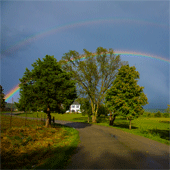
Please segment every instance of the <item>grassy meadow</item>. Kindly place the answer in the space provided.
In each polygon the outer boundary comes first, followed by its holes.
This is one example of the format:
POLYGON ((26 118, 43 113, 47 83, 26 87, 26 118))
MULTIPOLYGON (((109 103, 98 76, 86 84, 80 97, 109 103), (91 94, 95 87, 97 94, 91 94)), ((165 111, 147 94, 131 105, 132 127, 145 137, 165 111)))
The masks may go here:
POLYGON ((54 124, 49 128, 44 128, 44 121, 26 120, 26 127, 25 124, 25 119, 17 117, 12 117, 12 128, 10 128, 10 116, 5 115, 1 115, 1 165, 2 169, 63 169, 67 165, 79 142, 79 136, 78 131, 72 128, 63 126, 58 124, 54 124))
MULTIPOLYGON (((132 128, 133 129, 129 130, 129 121, 126 119, 122 117, 116 117, 114 124, 112 127, 112 128, 116 128, 130 133, 148 138, 165 144, 170 145, 170 139, 169 135, 170 125, 170 118, 160 117, 154 117, 155 114, 154 113, 146 112, 142 116, 137 119, 132 120, 132 128)), ((88 117, 86 116, 82 116, 82 114, 78 114, 74 113, 70 114, 63 114, 51 113, 52 118, 54 115, 56 121, 57 120, 63 120, 77 122, 82 122, 87 123, 88 121, 88 117)), ((98 119, 96 125, 98 125, 111 127, 112 126, 109 126, 109 116, 103 116, 101 115, 98 119)), ((34 113, 27 114, 28 117, 37 117, 37 113, 36 112, 34 113)), ((47 115, 46 114, 39 111, 38 116, 40 118, 42 114, 42 117, 47 115)), ((23 114, 19 114, 19 116, 25 116, 24 112, 23 114)), ((90 123, 92 123, 91 121, 91 117, 90 119, 90 123)), ((164 115, 163 113, 160 114, 164 115)))

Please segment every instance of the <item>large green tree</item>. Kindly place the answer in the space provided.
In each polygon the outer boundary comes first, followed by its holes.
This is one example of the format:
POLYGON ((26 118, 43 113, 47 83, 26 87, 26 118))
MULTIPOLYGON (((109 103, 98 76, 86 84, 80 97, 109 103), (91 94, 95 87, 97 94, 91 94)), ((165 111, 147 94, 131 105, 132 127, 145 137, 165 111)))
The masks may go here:
POLYGON ((85 49, 84 50, 84 54, 82 55, 75 51, 70 50, 68 53, 65 53, 61 60, 62 68, 68 72, 72 72, 72 79, 76 81, 78 86, 77 87, 79 92, 79 96, 81 94, 85 96, 90 99, 90 101, 92 112, 92 122, 96 122, 97 114, 99 108, 99 104, 104 100, 104 95, 106 91, 111 85, 115 77, 115 76, 117 69, 124 63, 121 60, 119 55, 115 56, 114 53, 113 49, 106 50, 108 49, 102 47, 98 47, 95 53, 90 52, 85 49))
POLYGON ((4 90, 0 84, 0 111, 3 111, 5 107, 5 96, 3 90, 4 90))
POLYGON ((144 110, 142 106, 148 104, 146 95, 145 95, 143 91, 144 87, 140 87, 137 83, 138 80, 135 79, 139 79, 139 73, 133 65, 133 67, 129 67, 129 65, 125 65, 120 68, 115 80, 114 81, 112 87, 106 92, 105 101, 108 108, 112 114, 111 113, 110 125, 113 125, 113 123, 117 115, 121 115, 128 118, 130 122, 129 123, 129 129, 131 129, 131 120, 138 117, 139 115, 143 114, 144 110))
POLYGON ((60 64, 57 61, 53 56, 46 55, 44 59, 42 60, 38 59, 37 61, 32 64, 33 68, 31 71, 27 68, 23 76, 20 80, 20 96, 19 103, 23 104, 25 109, 27 110, 31 108, 32 109, 36 109, 43 108, 43 110, 47 113, 47 117, 46 126, 47 128, 51 123, 51 114, 50 116, 51 111, 59 111, 63 109, 64 108, 68 108, 69 106, 74 100, 77 96, 76 91, 75 81, 71 79, 71 73, 63 71, 60 64))

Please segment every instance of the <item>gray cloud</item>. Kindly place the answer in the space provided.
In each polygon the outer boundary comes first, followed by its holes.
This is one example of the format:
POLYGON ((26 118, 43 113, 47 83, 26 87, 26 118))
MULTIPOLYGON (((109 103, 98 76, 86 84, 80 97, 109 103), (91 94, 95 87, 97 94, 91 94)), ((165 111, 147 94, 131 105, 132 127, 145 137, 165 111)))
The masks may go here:
POLYGON ((29 40, 26 40, 34 34, 30 32, 24 30, 24 27, 20 27, 20 30, 10 28, 6 26, 2 26, 2 30, 1 31, 2 35, 1 42, 1 52, 2 58, 4 57, 8 57, 12 56, 12 57, 16 56, 18 52, 28 50, 26 49, 30 49, 33 43, 34 38, 33 38, 29 40))

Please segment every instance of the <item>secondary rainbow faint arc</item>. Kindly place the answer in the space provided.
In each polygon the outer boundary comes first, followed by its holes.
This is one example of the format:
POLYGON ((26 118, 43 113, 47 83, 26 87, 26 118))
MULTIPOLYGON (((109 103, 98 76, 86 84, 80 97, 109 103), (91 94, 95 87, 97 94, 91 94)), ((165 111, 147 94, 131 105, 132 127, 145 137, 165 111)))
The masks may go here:
MULTIPOLYGON (((164 58, 156 56, 151 55, 149 54, 136 52, 124 51, 115 51, 114 54, 117 55, 129 55, 134 56, 145 57, 153 59, 155 59, 165 62, 170 63, 170 60, 168 60, 164 58)), ((12 96, 18 92, 19 92, 19 84, 17 85, 5 95, 5 101, 7 102, 12 96)), ((82 58, 84 58, 83 56, 82 58)))
POLYGON ((77 27, 79 26, 92 24, 95 25, 96 23, 107 22, 133 22, 139 24, 144 24, 154 26, 159 26, 170 29, 169 28, 167 25, 161 24, 159 23, 136 19, 126 18, 98 18, 100 19, 87 20, 75 22, 63 24, 56 27, 51 28, 33 35, 26 38, 21 41, 17 42, 14 44, 10 46, 5 50, 2 50, 1 53, 2 55, 7 52, 11 52, 16 49, 19 48, 25 44, 29 43, 47 35, 55 33, 57 31, 63 30, 68 28, 77 27))

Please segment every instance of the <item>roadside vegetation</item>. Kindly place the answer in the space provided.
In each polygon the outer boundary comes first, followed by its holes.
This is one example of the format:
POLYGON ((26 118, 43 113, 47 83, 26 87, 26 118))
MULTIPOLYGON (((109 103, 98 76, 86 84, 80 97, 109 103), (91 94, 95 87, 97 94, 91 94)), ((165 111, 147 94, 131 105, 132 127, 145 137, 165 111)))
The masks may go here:
MULTIPOLYGON (((159 142, 162 143, 170 145, 170 139, 169 134, 170 126, 170 118, 169 113, 162 113, 159 111, 155 113, 148 112, 144 112, 144 114, 138 118, 133 120, 132 119, 131 127, 131 131, 129 128, 129 121, 128 119, 121 116, 117 116, 116 120, 114 122, 113 126, 109 126, 109 116, 105 115, 100 115, 97 119, 97 123, 93 123, 93 124, 110 127, 116 128, 130 133, 148 138, 159 142)), ((81 122, 88 123, 88 119, 88 115, 83 116, 82 114, 70 113, 72 114, 63 114, 51 113, 52 117, 54 116, 56 121, 57 120, 61 120, 77 122, 81 122)), ((37 113, 35 112, 33 113, 27 114, 29 118, 30 117, 37 117, 37 113)), ((92 123, 92 117, 90 117, 89 122, 91 125, 92 123)), ((25 113, 23 113, 17 116, 21 116, 25 117, 25 113)), ((39 112, 38 115, 42 114, 46 115, 43 113, 39 112)))
POLYGON ((47 128, 43 125, 45 125, 43 121, 38 121, 32 120, 27 120, 27 125, 26 127, 24 119, 16 117, 12 117, 12 128, 10 128, 10 116, 1 115, 1 163, 2 169, 59 169, 63 169, 68 163, 71 156, 75 151, 79 142, 79 136, 78 131, 72 128, 63 126, 58 124, 52 124, 51 127, 47 128))

